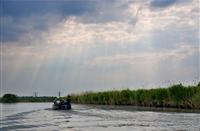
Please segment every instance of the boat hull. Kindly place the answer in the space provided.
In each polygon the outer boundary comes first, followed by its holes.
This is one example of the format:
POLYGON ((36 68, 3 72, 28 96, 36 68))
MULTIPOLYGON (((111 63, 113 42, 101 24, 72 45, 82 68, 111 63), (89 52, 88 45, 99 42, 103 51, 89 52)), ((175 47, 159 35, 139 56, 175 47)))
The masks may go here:
POLYGON ((70 110, 71 108, 71 104, 69 104, 57 105, 53 104, 52 108, 55 110, 70 110))

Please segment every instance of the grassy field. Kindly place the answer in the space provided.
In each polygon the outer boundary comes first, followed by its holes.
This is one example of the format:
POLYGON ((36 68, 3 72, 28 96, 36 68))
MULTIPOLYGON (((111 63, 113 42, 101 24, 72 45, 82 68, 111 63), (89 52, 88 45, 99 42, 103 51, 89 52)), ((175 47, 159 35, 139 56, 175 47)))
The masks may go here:
POLYGON ((181 84, 177 84, 179 85, 174 85, 170 87, 166 88, 147 89, 129 90, 129 89, 118 91, 117 90, 102 92, 88 92, 80 94, 75 95, 71 95, 71 98, 73 103, 86 104, 91 104, 112 105, 131 105, 138 106, 159 107, 170 107, 174 108, 195 109, 200 109, 200 83, 196 86, 184 86, 181 84))

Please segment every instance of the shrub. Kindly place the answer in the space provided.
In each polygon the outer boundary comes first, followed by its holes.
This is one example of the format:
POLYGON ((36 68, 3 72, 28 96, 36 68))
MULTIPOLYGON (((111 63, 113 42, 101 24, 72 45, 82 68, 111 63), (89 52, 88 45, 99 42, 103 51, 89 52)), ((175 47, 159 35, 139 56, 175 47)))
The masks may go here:
POLYGON ((200 87, 200 81, 197 86, 200 87))
POLYGON ((18 98, 17 95, 13 94, 5 94, 4 96, 3 94, 2 101, 4 103, 13 103, 18 102, 18 98))

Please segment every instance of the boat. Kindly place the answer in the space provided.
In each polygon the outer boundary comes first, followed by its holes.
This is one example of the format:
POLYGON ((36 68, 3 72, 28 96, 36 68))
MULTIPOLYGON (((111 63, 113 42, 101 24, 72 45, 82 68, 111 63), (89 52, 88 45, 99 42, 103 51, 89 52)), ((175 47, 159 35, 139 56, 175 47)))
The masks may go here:
POLYGON ((56 100, 55 98, 52 108, 55 110, 67 110, 71 109, 71 105, 70 100, 65 101, 65 100, 61 98, 57 98, 56 100))

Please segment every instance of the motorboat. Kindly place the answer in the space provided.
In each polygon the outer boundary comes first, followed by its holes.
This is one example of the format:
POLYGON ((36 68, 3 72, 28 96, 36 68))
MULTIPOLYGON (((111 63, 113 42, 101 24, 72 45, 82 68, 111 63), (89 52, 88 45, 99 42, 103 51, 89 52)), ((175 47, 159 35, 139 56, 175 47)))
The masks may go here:
POLYGON ((53 107, 51 107, 55 110, 67 110, 71 109, 71 105, 70 100, 65 101, 65 100, 61 98, 58 98, 54 100, 53 107))

